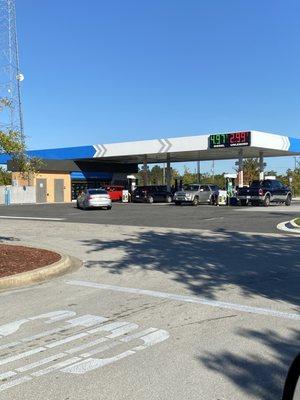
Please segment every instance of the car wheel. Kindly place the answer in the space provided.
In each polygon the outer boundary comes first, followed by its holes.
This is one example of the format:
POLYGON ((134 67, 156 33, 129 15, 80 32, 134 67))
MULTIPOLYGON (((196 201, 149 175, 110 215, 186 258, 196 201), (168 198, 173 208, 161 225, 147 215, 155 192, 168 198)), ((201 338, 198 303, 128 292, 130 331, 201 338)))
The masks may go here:
POLYGON ((245 199, 241 200, 240 199, 241 206, 247 206, 247 200, 243 200, 245 199))
POLYGON ((199 203, 198 197, 196 196, 195 196, 192 203, 194 205, 192 206, 197 206, 199 203))
POLYGON ((270 196, 268 195, 266 195, 264 200, 263 203, 263 204, 265 207, 269 207, 270 205, 270 196))
POLYGON ((152 204, 154 201, 153 197, 151 196, 149 196, 148 199, 148 203, 152 204))
POLYGON ((285 201, 285 205, 288 206, 290 206, 292 201, 291 195, 289 194, 286 199, 285 201))
POLYGON ((171 196, 167 196, 166 199, 166 203, 171 203, 172 201, 172 197, 171 196))
POLYGON ((107 210, 111 210, 112 208, 112 206, 107 206, 106 208, 107 210))

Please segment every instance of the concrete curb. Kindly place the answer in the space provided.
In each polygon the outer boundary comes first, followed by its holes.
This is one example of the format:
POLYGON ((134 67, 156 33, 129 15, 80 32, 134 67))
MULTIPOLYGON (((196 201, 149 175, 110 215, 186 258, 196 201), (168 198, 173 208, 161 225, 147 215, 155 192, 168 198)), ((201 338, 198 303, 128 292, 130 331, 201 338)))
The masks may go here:
POLYGON ((0 279, 0 290, 14 288, 32 284, 44 281, 64 274, 75 270, 79 268, 82 264, 80 260, 70 256, 59 253, 61 257, 59 261, 44 267, 38 268, 30 271, 4 277, 0 279))
POLYGON ((278 224, 277 227, 277 229, 283 231, 295 234, 300 234, 300 226, 295 223, 295 220, 289 220, 291 221, 286 221, 278 224))

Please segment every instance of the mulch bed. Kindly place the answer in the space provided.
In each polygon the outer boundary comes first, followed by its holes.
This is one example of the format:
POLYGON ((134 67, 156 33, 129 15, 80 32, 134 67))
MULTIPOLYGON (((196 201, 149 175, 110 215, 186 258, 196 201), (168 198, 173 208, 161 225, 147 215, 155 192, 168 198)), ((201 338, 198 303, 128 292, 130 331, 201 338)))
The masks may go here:
POLYGON ((32 270, 49 265, 60 260, 61 256, 54 252, 46 250, 21 246, 15 246, 3 244, 0 244, 0 278, 3 277, 32 270))

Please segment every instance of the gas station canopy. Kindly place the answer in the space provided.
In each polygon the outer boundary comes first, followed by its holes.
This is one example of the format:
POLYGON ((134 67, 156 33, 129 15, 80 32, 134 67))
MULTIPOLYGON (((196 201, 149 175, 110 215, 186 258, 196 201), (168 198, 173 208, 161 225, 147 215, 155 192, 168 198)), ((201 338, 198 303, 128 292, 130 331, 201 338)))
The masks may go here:
MULTIPOLYGON (((119 163, 136 163, 140 164, 146 161, 149 163, 162 163, 168 160, 172 162, 182 162, 202 160, 214 160, 235 159, 242 156, 243 158, 289 156, 300 154, 300 139, 280 135, 257 131, 244 131, 240 132, 220 133, 208 135, 200 135, 181 137, 115 143, 63 148, 28 151, 28 155, 50 160, 83 160, 119 163)), ((8 161, 9 157, 5 155, 0 155, 0 164, 8 161)))

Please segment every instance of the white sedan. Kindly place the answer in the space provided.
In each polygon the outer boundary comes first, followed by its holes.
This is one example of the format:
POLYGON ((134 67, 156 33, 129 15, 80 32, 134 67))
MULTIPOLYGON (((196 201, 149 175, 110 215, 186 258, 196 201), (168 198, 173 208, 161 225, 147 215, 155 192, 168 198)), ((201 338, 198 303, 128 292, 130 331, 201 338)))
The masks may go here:
POLYGON ((105 189, 101 189, 96 188, 98 189, 87 189, 78 196, 77 201, 77 208, 85 209, 92 208, 104 208, 108 210, 112 209, 112 203, 109 195, 105 189))

